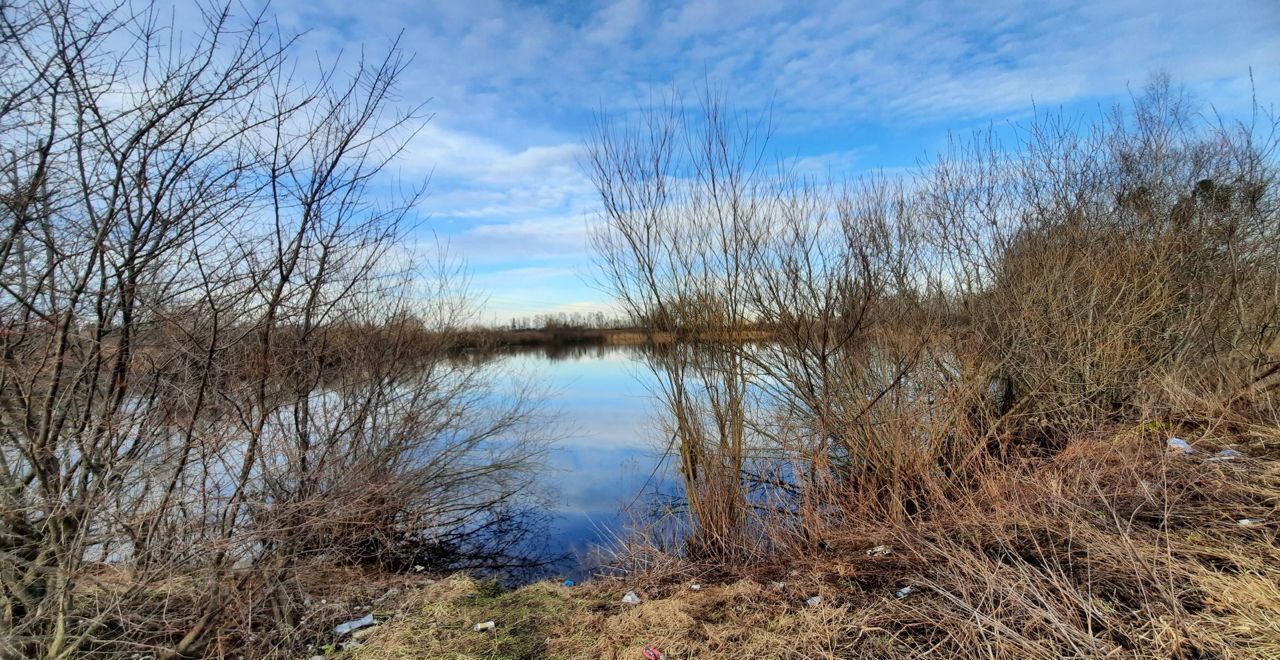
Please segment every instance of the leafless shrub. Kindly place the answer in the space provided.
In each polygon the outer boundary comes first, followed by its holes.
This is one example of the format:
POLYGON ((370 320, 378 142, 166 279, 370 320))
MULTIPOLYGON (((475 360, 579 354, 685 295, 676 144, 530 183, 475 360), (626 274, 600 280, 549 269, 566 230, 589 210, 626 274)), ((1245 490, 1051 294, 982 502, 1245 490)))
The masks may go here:
POLYGON ((946 276, 1002 390, 1001 412, 1044 429, 1060 428, 1081 419, 1133 413, 1167 373, 1202 374, 1204 386, 1226 386, 1274 359, 1278 308, 1274 158, 1276 136, 1272 119, 1260 115, 1252 125, 1197 122, 1187 96, 1165 78, 1156 78, 1127 112, 1118 109, 1103 123, 1083 127, 1053 115, 1016 130, 1017 148, 1006 151, 989 132, 950 151, 927 171, 922 212, 931 224, 946 276))

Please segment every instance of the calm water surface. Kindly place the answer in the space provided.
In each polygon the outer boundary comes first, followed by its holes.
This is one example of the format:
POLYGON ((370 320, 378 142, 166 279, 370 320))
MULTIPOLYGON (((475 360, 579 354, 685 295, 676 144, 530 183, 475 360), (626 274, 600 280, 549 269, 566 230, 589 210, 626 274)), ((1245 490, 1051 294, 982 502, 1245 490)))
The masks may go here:
POLYGON ((590 546, 607 543, 613 534, 622 530, 626 517, 622 512, 634 502, 637 512, 644 507, 640 492, 670 491, 672 483, 661 456, 668 442, 662 436, 653 397, 648 385, 652 378, 642 361, 640 349, 613 345, 520 351, 500 358, 519 379, 531 382, 543 390, 547 418, 556 421, 553 430, 558 439, 549 456, 543 485, 552 493, 551 508, 555 519, 548 539, 551 552, 571 554, 574 558, 565 569, 571 575, 581 574, 585 552, 590 546))

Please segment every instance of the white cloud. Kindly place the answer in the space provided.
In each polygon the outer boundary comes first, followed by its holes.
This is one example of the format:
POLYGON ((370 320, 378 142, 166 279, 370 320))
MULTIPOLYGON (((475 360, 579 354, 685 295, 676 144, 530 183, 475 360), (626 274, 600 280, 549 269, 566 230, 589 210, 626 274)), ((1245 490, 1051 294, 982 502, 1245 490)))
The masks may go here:
POLYGON ((679 3, 615 0, 575 15, 555 7, 493 2, 424 3, 391 0, 298 2, 277 2, 286 25, 310 30, 302 46, 328 52, 356 41, 381 42, 404 29, 403 45, 419 55, 410 73, 410 88, 441 100, 437 109, 454 127, 517 139, 520 126, 542 132, 558 120, 547 112, 587 110, 601 103, 617 107, 631 106, 637 91, 675 81, 695 85, 706 73, 732 86, 738 102, 759 103, 775 97, 785 111, 827 123, 880 118, 890 112, 896 121, 943 117, 950 113, 999 114, 1034 97, 1051 102, 1123 92, 1126 83, 1139 82, 1151 68, 1164 68, 1196 85, 1227 76, 1241 77, 1252 64, 1274 83, 1280 58, 1280 8, 1264 0, 1210 3, 1176 0, 1155 6, 1145 2, 1107 0, 1033 5, 1000 2, 778 3, 771 0, 691 0, 679 3))
POLYGON ((1150 71, 1163 68, 1231 113, 1250 99, 1249 66, 1265 101, 1280 91, 1280 6, 1272 0, 1143 2, 1136 0, 1096 0, 1030 5, 1021 1, 779 2, 772 0, 611 0, 591 7, 475 0, 430 3, 413 0, 277 0, 272 6, 286 28, 307 30, 299 49, 329 58, 341 49, 354 54, 363 43, 373 52, 403 30, 402 47, 416 54, 400 95, 407 100, 431 99, 435 119, 410 143, 403 166, 415 172, 435 172, 426 208, 462 256, 479 263, 528 264, 550 259, 586 261, 584 221, 594 201, 589 183, 577 168, 579 145, 594 108, 625 116, 675 84, 686 91, 709 80, 747 110, 773 104, 782 152, 793 155, 787 140, 805 144, 796 165, 816 171, 876 167, 875 135, 890 131, 932 130, 1025 115, 1032 100, 1042 106, 1110 100, 1141 84, 1150 71), (873 145, 824 144, 856 130, 873 145))
POLYGON ((608 45, 628 41, 643 18, 645 11, 643 0, 616 0, 604 7, 591 19, 584 30, 584 37, 588 42, 608 45))
POLYGON ((551 217, 498 223, 478 224, 453 239, 453 244, 477 264, 508 263, 521 260, 559 259, 585 260, 587 244, 586 221, 582 218, 551 217))

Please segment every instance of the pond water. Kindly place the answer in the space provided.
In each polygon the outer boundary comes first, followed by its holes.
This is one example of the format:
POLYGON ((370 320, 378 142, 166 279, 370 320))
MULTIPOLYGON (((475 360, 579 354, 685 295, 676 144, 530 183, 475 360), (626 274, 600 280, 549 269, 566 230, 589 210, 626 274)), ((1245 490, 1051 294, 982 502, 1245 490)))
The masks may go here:
POLYGON ((569 346, 516 351, 501 357, 502 367, 522 381, 531 382, 542 390, 546 418, 554 421, 555 441, 542 480, 551 497, 550 510, 554 517, 547 539, 550 552, 571 556, 559 572, 579 578, 587 568, 586 553, 594 545, 608 544, 613 535, 624 531, 629 506, 640 512, 645 500, 641 493, 672 492, 669 462, 661 460, 668 441, 661 434, 654 398, 648 386, 653 378, 644 365, 640 348, 620 346, 569 346))

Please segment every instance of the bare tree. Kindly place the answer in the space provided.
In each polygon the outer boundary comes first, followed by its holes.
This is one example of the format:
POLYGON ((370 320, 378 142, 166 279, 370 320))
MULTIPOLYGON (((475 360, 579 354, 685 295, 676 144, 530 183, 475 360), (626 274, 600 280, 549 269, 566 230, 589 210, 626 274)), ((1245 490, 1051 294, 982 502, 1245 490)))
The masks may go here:
POLYGON ((322 71, 312 84, 291 77, 290 41, 274 31, 265 15, 236 18, 228 7, 203 6, 203 28, 186 36, 163 24, 156 6, 97 8, 62 0, 1 4, 5 72, 0 78, 4 232, 0 240, 0 484, 0 655, 21 657, 140 651, 169 656, 203 656, 228 639, 280 640, 295 637, 305 561, 413 563, 432 556, 438 564, 510 566, 512 534, 523 534, 520 496, 542 447, 529 431, 530 401, 518 394, 495 408, 492 370, 449 360, 443 346, 425 344, 403 319, 453 314, 453 299, 420 298, 410 284, 422 274, 400 247, 422 187, 395 201, 373 193, 402 146, 424 120, 420 107, 397 111, 389 101, 406 61, 395 46, 384 56, 322 71))

